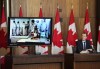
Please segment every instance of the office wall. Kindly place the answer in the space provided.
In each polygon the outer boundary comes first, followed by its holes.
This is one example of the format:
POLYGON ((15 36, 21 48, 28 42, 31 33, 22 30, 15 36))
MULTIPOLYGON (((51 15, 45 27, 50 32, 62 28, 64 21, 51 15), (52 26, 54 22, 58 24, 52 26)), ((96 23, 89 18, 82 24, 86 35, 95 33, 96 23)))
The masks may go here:
MULTIPOLYGON (((53 25, 54 27, 54 22, 55 14, 57 6, 58 3, 60 10, 59 10, 60 12, 60 18, 62 19, 61 23, 61 27, 63 36, 64 44, 64 48, 66 45, 66 38, 68 30, 68 26, 70 14, 71 8, 71 4, 73 4, 74 8, 73 7, 75 20, 77 32, 78 34, 78 38, 81 39, 81 35, 83 31, 84 21, 86 7, 87 1, 89 4, 88 3, 89 11, 90 18, 92 33, 93 37, 94 45, 96 48, 97 33, 97 29, 96 25, 97 27, 96 18, 96 1, 98 0, 11 0, 11 16, 18 16, 19 14, 19 8, 21 4, 22 6, 23 16, 25 17, 29 16, 27 17, 38 17, 39 13, 40 5, 41 2, 42 4, 43 16, 46 17, 52 17, 53 19, 53 25)), ((24 66, 22 65, 19 67, 24 67, 26 68, 33 69, 33 67, 37 69, 47 69, 47 68, 49 69, 51 67, 53 69, 53 68, 56 69, 61 69, 61 66, 59 64, 55 63, 56 64, 39 64, 39 65, 37 64, 33 66, 34 65, 28 65, 24 66)), ((4 49, 0 49, 0 55, 2 55, 6 54, 7 51, 4 49)), ((51 46, 49 46, 49 55, 51 51, 51 46)), ((15 66, 16 69, 18 69, 18 66, 15 66)), ((0 7, 1 7, 1 0, 0 2, 0 7)), ((1 8, 0 8, 0 12, 1 12, 1 8)), ((1 15, 0 13, 0 18, 1 16, 1 15)), ((34 50, 34 47, 33 48, 34 50)))
POLYGON ((64 45, 66 45, 66 39, 65 37, 67 36, 68 26, 69 19, 71 7, 71 4, 73 4, 74 8, 73 7, 74 12, 76 27, 77 27, 78 37, 80 40, 81 36, 81 35, 83 31, 84 20, 86 7, 87 5, 87 1, 88 3, 89 11, 91 26, 93 38, 94 43, 96 41, 95 38, 95 34, 96 36, 95 31, 96 30, 95 27, 96 23, 95 22, 96 18, 95 20, 96 14, 96 0, 91 0, 93 1, 89 0, 61 0, 63 1, 59 0, 11 0, 12 5, 11 10, 12 11, 11 15, 14 16, 18 16, 19 8, 20 4, 22 5, 23 13, 26 18, 26 16, 33 17, 38 17, 39 13, 40 5, 41 2, 42 4, 43 12, 43 16, 46 17, 53 17, 54 19, 55 15, 55 12, 57 7, 57 3, 59 5, 60 9, 60 17, 62 18, 61 27, 62 25, 62 30, 64 41, 64 45), (65 29, 67 30, 64 30, 65 29))
MULTIPOLYGON (((64 46, 66 46, 66 38, 68 30, 68 26, 70 14, 71 8, 71 4, 73 4, 74 8, 73 6, 75 20, 77 32, 78 34, 78 39, 81 39, 81 35, 83 31, 84 22, 85 12, 87 3, 88 1, 89 13, 90 17, 91 27, 93 38, 94 46, 96 47, 97 34, 96 31, 97 33, 96 22, 96 1, 98 0, 11 0, 11 16, 18 16, 19 14, 19 8, 21 4, 22 6, 23 16, 25 17, 29 16, 27 17, 38 17, 39 13, 40 5, 41 2, 42 4, 43 16, 46 17, 53 17, 53 23, 54 25, 55 11, 56 13, 57 4, 59 5, 60 11, 59 9, 60 13, 60 18, 62 19, 61 26, 63 37, 64 42, 64 46)), ((51 49, 51 48, 49 45, 49 54, 51 49)))

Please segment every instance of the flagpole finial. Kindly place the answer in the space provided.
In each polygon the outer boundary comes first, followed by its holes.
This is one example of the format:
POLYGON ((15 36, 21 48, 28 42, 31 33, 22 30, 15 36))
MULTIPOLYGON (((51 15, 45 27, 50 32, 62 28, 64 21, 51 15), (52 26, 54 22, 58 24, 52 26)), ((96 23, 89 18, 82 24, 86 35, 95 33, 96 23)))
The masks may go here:
POLYGON ((21 8, 21 5, 20 6, 21 8))
POLYGON ((42 8, 42 2, 40 2, 40 8, 42 8))
POLYGON ((59 10, 59 6, 57 2, 57 7, 59 10))
POLYGON ((71 6, 71 9, 73 9, 73 3, 71 6))
POLYGON ((88 1, 87 3, 87 10, 88 8, 88 1))
POLYGON ((3 8, 4 6, 4 0, 3 1, 3 8))

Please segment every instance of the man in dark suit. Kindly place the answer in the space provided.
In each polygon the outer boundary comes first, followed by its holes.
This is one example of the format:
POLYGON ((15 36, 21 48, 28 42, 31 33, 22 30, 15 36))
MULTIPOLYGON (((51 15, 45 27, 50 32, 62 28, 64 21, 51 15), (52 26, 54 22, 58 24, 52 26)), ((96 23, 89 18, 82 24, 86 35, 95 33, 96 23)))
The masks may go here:
POLYGON ((84 32, 82 35, 82 40, 78 40, 76 43, 77 45, 76 52, 79 53, 89 53, 89 51, 92 51, 92 46, 90 45, 90 41, 85 39, 87 38, 87 36, 84 32))

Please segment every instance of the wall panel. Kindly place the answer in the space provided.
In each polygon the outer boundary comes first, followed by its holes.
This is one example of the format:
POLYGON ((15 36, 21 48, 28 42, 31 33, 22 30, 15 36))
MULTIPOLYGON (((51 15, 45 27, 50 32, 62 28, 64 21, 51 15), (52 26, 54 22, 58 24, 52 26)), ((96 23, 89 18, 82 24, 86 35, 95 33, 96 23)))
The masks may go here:
POLYGON ((19 12, 20 6, 21 5, 24 18, 26 15, 27 17, 27 7, 26 0, 11 0, 11 16, 14 17, 18 17, 19 16, 19 12))
POLYGON ((80 1, 79 5, 79 9, 80 17, 83 17, 84 19, 85 13, 86 8, 87 6, 87 2, 88 4, 89 13, 90 17, 95 17, 96 15, 96 0, 91 0, 93 1, 89 0, 80 0, 79 3, 80 1))
POLYGON ((39 14, 37 13, 39 13, 40 5, 41 0, 27 0, 27 11, 26 9, 27 13, 27 16, 30 17, 38 17, 39 14))
POLYGON ((79 17, 79 1, 81 0, 66 0, 66 7, 65 7, 67 11, 67 17, 71 16, 70 15, 70 11, 72 7, 73 4, 74 15, 75 17, 79 17))
MULTIPOLYGON (((19 8, 21 4, 22 6, 23 16, 34 17, 38 17, 39 15, 39 10, 41 6, 40 7, 40 3, 42 3, 43 16, 46 17, 52 17, 53 19, 53 25, 51 26, 54 26, 55 15, 57 7, 57 3, 59 5, 60 11, 59 9, 60 13, 60 18, 62 19, 61 24, 63 38, 64 42, 64 46, 66 46, 66 39, 68 30, 69 20, 71 8, 72 3, 73 4, 73 8, 75 19, 76 26, 78 35, 78 38, 81 39, 81 35, 83 31, 84 22, 85 12, 87 3, 88 1, 88 5, 90 18, 92 33, 93 37, 94 45, 96 48, 96 42, 97 38, 96 40, 97 36, 96 38, 97 32, 97 30, 96 25, 97 27, 96 20, 96 0, 11 0, 11 16, 18 16, 19 14, 19 8)), ((49 55, 51 51, 51 46, 49 46, 49 55)))

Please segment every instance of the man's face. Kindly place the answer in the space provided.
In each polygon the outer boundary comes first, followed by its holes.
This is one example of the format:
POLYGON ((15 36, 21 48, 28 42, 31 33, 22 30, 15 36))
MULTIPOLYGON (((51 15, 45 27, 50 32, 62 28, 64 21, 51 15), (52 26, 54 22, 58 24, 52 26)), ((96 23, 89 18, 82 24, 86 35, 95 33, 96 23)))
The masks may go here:
POLYGON ((33 21, 31 24, 34 25, 33 21))
POLYGON ((86 40, 87 37, 86 34, 82 34, 82 40, 86 40))

